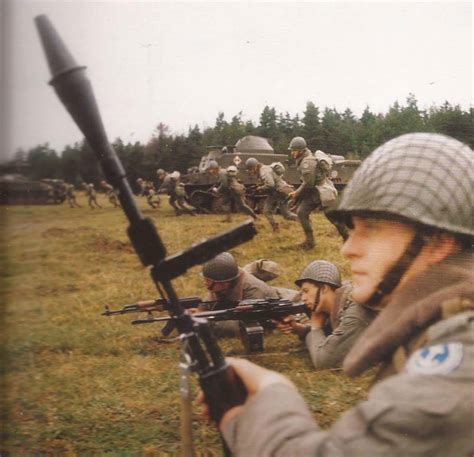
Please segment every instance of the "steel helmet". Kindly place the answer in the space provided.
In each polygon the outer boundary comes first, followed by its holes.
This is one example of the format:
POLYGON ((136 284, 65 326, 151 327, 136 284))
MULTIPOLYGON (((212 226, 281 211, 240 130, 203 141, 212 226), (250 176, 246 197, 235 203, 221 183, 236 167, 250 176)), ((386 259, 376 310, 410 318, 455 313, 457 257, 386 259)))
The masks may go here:
POLYGON ((180 172, 178 171, 173 171, 170 175, 171 178, 176 180, 180 178, 180 172))
POLYGON ((158 176, 162 175, 166 173, 164 169, 158 168, 160 169, 157 169, 156 173, 158 176))
POLYGON ((380 213, 397 217, 457 234, 474 235, 473 219, 474 171, 474 153, 468 146, 453 138, 439 134, 427 133, 414 133, 403 135, 387 142, 375 150, 358 168, 345 190, 340 203, 335 210, 329 213, 332 216, 345 218, 350 215, 380 213))
POLYGON ((248 158, 245 163, 245 167, 247 170, 255 168, 259 164, 258 160, 252 157, 250 158, 248 158))
POLYGON ((239 275, 239 269, 234 257, 228 252, 223 252, 204 264, 202 274, 205 278, 209 279, 215 282, 227 282, 236 279, 239 275))
POLYGON ((303 137, 294 137, 290 142, 288 149, 289 151, 294 150, 304 151, 307 147, 307 143, 303 137))
POLYGON ((207 165, 206 170, 212 169, 216 169, 220 167, 219 166, 218 163, 214 160, 210 160, 207 165))
POLYGON ((310 263, 305 267, 299 277, 294 283, 299 287, 301 287, 302 283, 306 281, 312 281, 327 284, 336 288, 341 287, 341 277, 338 268, 330 262, 322 260, 318 260, 310 263))
POLYGON ((229 176, 236 176, 238 172, 238 170, 236 166, 232 165, 227 167, 226 171, 229 176))

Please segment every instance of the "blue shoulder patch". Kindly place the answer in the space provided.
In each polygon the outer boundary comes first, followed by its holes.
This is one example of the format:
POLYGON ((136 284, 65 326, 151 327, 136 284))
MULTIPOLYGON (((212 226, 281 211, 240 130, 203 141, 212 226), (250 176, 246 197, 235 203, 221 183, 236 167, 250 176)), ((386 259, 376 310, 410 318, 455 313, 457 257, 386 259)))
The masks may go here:
POLYGON ((406 364, 405 370, 410 374, 441 375, 445 375, 451 373, 459 367, 463 359, 464 350, 461 343, 454 342, 450 343, 439 344, 422 348, 413 353, 406 364))

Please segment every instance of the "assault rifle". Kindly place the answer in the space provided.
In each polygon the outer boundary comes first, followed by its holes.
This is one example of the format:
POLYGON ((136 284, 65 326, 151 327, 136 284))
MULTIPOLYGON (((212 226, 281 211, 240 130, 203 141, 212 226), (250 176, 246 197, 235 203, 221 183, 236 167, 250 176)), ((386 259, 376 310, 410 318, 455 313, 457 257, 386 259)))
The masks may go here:
MULTIPOLYGON (((111 310, 107 304, 102 315, 106 316, 127 314, 137 312, 147 312, 147 313, 168 311, 171 304, 169 300, 163 298, 159 298, 154 300, 150 300, 140 301, 136 303, 123 305, 122 309, 115 310, 111 310)), ((187 297, 178 299, 180 305, 186 309, 198 307, 203 301, 198 297, 187 297)))
MULTIPOLYGON (((161 296, 169 302, 168 312, 173 316, 183 344, 183 349, 190 360, 192 370, 196 372, 212 419, 219 423, 224 413, 233 407, 244 403, 248 393, 233 369, 226 361, 214 337, 206 320, 189 315, 181 305, 170 281, 181 275, 191 267, 205 262, 220 253, 251 239, 257 233, 251 220, 217 236, 204 240, 177 254, 167 257, 166 249, 151 219, 143 216, 135 201, 124 169, 116 153, 108 141, 91 84, 85 73, 85 67, 78 65, 52 24, 44 14, 35 18, 36 24, 52 76, 51 85, 85 137, 100 163, 106 180, 118 191, 118 197, 129 222, 127 233, 143 265, 149 267, 152 278, 161 296)), ((184 455, 188 456, 192 455, 192 449, 184 449, 184 455)), ((224 445, 224 453, 229 454, 228 448, 224 445)))
MULTIPOLYGON (((124 305, 121 309, 115 310, 111 310, 107 304, 102 315, 106 316, 127 314, 137 312, 144 312, 148 313, 148 319, 154 317, 152 312, 157 312, 170 311, 171 301, 161 298, 153 300, 140 301, 136 303, 124 305)), ((195 308, 201 305, 203 305, 209 309, 221 309, 222 303, 218 301, 203 301, 198 297, 186 297, 178 299, 179 305, 186 309, 195 308)), ((169 322, 161 329, 161 333, 165 336, 167 336, 176 328, 175 319, 167 321, 169 322)), ((227 307, 235 306, 237 302, 235 303, 227 303, 227 307)))
MULTIPOLYGON (((302 303, 296 304, 289 300, 281 299, 254 299, 252 300, 243 300, 237 303, 237 306, 231 308, 200 312, 193 314, 193 318, 204 318, 211 322, 230 321, 239 321, 240 333, 242 342, 246 350, 250 352, 262 351, 264 348, 263 344, 264 328, 266 326, 274 320, 279 320, 286 316, 296 314, 308 314, 308 308, 302 303)), ((169 317, 156 317, 150 314, 146 318, 133 320, 131 324, 144 324, 160 322, 167 322, 166 326, 161 330, 165 336, 175 327, 168 325, 176 320, 173 316, 169 317)))

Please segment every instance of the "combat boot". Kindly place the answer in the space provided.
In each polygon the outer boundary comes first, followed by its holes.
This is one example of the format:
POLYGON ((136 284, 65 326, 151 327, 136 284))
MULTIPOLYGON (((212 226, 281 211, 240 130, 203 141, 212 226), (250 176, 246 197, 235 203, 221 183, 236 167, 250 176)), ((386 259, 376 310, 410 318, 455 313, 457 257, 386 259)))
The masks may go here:
POLYGON ((305 241, 299 245, 297 246, 300 247, 301 249, 308 250, 312 249, 315 247, 315 243, 313 233, 311 232, 307 232, 305 241))
POLYGON ((289 215, 285 218, 288 220, 294 221, 298 221, 298 216, 294 213, 289 213, 289 215))

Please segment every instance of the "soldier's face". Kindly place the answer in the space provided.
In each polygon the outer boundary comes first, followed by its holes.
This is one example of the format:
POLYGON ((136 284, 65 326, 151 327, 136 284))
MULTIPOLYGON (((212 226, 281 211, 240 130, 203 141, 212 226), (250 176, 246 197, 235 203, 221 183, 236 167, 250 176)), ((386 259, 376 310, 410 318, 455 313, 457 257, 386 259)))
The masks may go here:
POLYGON ((298 159, 300 157, 301 151, 297 150, 291 150, 290 154, 293 159, 298 159))
MULTIPOLYGON (((389 220, 352 217, 353 227, 349 232, 349 237, 343 245, 341 252, 350 262, 354 287, 352 294, 355 301, 363 304, 370 298, 375 291, 377 286, 391 267, 397 262, 414 236, 414 229, 407 225, 389 220)), ((411 268, 402 279, 406 279, 413 273, 411 268)))
POLYGON ((205 278, 205 285, 208 290, 212 292, 217 294, 221 292, 225 291, 229 289, 231 283, 229 282, 216 282, 208 278, 205 278))
POLYGON ((304 304, 312 311, 316 304, 316 300, 318 292, 318 287, 314 283, 306 281, 302 283, 300 291, 301 293, 301 298, 304 304))

